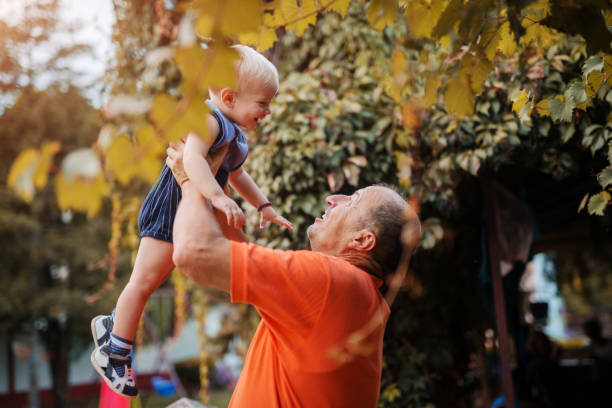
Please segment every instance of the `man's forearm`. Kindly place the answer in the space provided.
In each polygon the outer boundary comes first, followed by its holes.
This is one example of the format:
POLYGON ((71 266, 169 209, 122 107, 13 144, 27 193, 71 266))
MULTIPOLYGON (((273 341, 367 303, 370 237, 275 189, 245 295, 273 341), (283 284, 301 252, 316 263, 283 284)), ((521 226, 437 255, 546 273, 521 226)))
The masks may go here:
POLYGON ((176 266, 184 273, 199 284, 213 287, 228 292, 230 279, 230 242, 224 237, 211 208, 191 182, 187 181, 183 185, 182 193, 183 196, 178 208, 173 231, 174 249, 173 260, 176 266))

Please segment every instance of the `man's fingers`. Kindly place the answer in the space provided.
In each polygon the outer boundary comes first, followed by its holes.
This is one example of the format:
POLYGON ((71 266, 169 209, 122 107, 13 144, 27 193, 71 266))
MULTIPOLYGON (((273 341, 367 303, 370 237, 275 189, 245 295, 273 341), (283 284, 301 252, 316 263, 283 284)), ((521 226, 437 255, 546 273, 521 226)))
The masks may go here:
POLYGON ((170 147, 178 152, 182 152, 182 149, 183 151, 185 145, 183 141, 178 141, 174 142, 169 142, 169 145, 170 147))
POLYGON ((229 226, 233 226, 233 218, 232 213, 233 212, 230 211, 226 212, 227 222, 229 226))

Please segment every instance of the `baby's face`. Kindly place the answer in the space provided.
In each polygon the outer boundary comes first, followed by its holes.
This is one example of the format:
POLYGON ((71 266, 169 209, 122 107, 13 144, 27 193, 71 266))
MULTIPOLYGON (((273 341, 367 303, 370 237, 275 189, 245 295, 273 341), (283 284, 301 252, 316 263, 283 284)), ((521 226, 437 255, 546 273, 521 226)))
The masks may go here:
POLYGON ((240 126, 249 129, 255 129, 259 121, 270 113, 269 106, 277 91, 275 87, 273 88, 263 86, 252 87, 237 94, 235 102, 231 114, 231 119, 240 126))

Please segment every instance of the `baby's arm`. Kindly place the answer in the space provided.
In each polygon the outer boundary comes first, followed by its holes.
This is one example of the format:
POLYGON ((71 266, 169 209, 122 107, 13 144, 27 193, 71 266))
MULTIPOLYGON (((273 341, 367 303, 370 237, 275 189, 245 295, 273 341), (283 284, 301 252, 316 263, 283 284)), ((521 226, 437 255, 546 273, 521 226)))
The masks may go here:
POLYGON ((229 182, 233 189, 237 191, 240 195, 252 205, 259 209, 261 214, 260 228, 264 228, 267 222, 269 221, 285 227, 292 230, 292 224, 282 216, 278 215, 271 205, 267 205, 260 209, 258 207, 265 203, 269 203, 267 198, 255 183, 251 177, 243 168, 239 168, 239 169, 231 173, 229 177, 229 182))
POLYGON ((211 115, 207 115, 206 119, 210 135, 209 140, 205 140, 194 132, 187 135, 183 160, 185 171, 190 181, 202 195, 208 199, 215 208, 226 214, 228 224, 237 228, 242 227, 245 223, 245 217, 239 206, 230 198, 224 193, 215 178, 206 157, 219 132, 219 126, 215 118, 211 115))

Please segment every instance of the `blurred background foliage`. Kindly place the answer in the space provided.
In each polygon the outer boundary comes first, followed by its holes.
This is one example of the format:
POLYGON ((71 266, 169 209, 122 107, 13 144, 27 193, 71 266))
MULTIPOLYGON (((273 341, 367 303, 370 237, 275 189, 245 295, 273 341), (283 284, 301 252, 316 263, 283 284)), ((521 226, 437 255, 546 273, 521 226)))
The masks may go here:
MULTIPOLYGON (((486 372, 478 379, 468 377, 474 370, 474 355, 483 355, 484 330, 492 325, 489 307, 477 276, 482 258, 480 245, 482 208, 478 176, 488 169, 510 184, 538 172, 559 189, 580 178, 579 200, 567 195, 564 204, 571 211, 607 216, 612 181, 610 2, 602 0, 567 2, 556 0, 508 2, 444 0, 292 1, 237 2, 113 0, 116 19, 113 35, 115 54, 106 77, 108 103, 98 112, 64 79, 42 91, 17 78, 38 72, 11 55, 46 39, 2 22, 1 29, 14 34, 1 37, 0 47, 9 51, 1 64, 3 87, 15 100, 0 117, 3 148, 2 175, 12 189, 3 188, 2 237, 13 237, 2 262, 18 279, 5 274, 6 284, 24 296, 0 301, 3 324, 15 331, 43 318, 50 322, 72 321, 70 331, 84 330, 91 315, 109 311, 130 270, 129 262, 137 245, 136 215, 141 201, 162 164, 166 144, 189 131, 201 131, 201 101, 207 97, 207 86, 223 79, 223 69, 234 61, 224 44, 238 41, 254 45, 278 66, 282 81, 270 114, 250 136, 251 151, 245 167, 279 210, 295 224, 293 233, 272 226, 258 230, 255 211, 244 203, 248 218, 247 235, 257 243, 285 249, 307 248, 305 229, 325 209, 324 198, 330 192, 347 193, 376 182, 396 184, 417 203, 426 227, 419 252, 414 256, 404 289, 393 305, 386 340, 380 407, 470 406, 475 390, 486 386, 486 372), (245 8, 246 20, 227 14, 232 6, 245 8), (33 287, 43 295, 35 302, 28 302, 33 287), (67 265, 70 277, 56 268, 67 265)), ((559 254, 557 277, 570 309, 583 311, 610 304, 610 261, 603 238, 599 248, 582 256, 559 254)), ((236 306, 220 339, 202 339, 202 343, 216 344, 215 353, 203 347, 201 357, 202 400, 206 400, 207 367, 238 338, 244 347, 258 319, 252 308, 236 306)), ((189 312, 204 320, 207 304, 228 300, 193 286, 178 274, 174 275, 176 328, 189 312), (183 299, 190 291, 192 308, 183 299)), ((40 1, 46 19, 33 25, 55 30, 51 2, 40 1)), ((83 49, 77 46, 64 50, 66 55, 83 49)))

